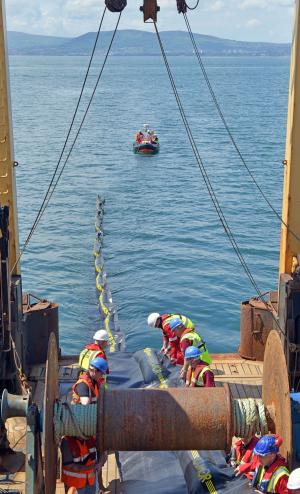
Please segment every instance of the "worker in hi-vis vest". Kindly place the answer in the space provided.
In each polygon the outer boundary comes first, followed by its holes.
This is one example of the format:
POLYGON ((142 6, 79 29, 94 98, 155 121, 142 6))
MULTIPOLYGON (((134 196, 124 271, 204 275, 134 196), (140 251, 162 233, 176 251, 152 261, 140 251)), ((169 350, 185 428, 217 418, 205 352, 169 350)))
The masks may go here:
MULTIPOLYGON (((96 331, 93 337, 94 343, 89 344, 85 346, 85 347, 80 354, 79 359, 79 366, 82 371, 88 371, 91 361, 96 358, 103 358, 107 361, 107 358, 105 350, 109 342, 109 336, 106 330, 102 329, 96 331)), ((104 383, 106 377, 109 373, 109 368, 107 365, 107 371, 103 377, 104 383)))
POLYGON ((185 359, 188 364, 188 366, 185 383, 187 387, 215 387, 214 375, 208 364, 203 361, 201 357, 201 353, 200 349, 194 346, 189 346, 185 352, 185 359))
POLYGON ((163 344, 161 349, 161 353, 168 357, 175 366, 176 364, 183 365, 184 361, 184 357, 180 349, 180 340, 173 332, 170 328, 170 324, 172 320, 176 319, 180 319, 183 323, 186 328, 194 329, 194 323, 187 317, 181 314, 166 313, 164 314, 154 313, 150 313, 147 320, 149 326, 155 328, 161 329, 163 334, 163 344))
MULTIPOLYGON (((212 361, 209 353, 206 347, 205 342, 196 330, 192 328, 186 328, 182 320, 178 318, 173 318, 170 323, 170 328, 174 335, 179 338, 180 350, 184 356, 186 351, 189 346, 193 346, 199 348, 201 352, 201 360, 205 363, 209 365, 212 361)), ((186 380, 186 375, 188 367, 188 362, 184 359, 183 367, 180 374, 181 379, 186 380)))
POLYGON ((288 493, 287 483, 288 485, 289 472, 286 460, 279 453, 279 448, 282 443, 282 438, 277 435, 265 435, 260 438, 253 451, 254 451, 253 465, 255 466, 252 483, 252 486, 255 492, 263 493, 284 494, 288 493))
MULTIPOLYGON (((96 494, 97 479, 96 478, 96 470, 98 466, 101 468, 106 458, 105 454, 101 456, 97 453, 96 442, 96 435, 88 438, 64 436, 61 442, 62 464, 62 472, 61 479, 65 486, 65 491, 72 487, 76 488, 78 494, 96 494)), ((103 377, 107 370, 108 365, 105 359, 97 357, 91 361, 90 365, 88 370, 83 372, 72 388, 73 394, 72 399, 72 403, 78 405, 86 405, 93 404, 97 407, 97 401, 103 381, 103 377)), ((102 474, 100 468, 98 478, 99 488, 103 488, 102 474)))

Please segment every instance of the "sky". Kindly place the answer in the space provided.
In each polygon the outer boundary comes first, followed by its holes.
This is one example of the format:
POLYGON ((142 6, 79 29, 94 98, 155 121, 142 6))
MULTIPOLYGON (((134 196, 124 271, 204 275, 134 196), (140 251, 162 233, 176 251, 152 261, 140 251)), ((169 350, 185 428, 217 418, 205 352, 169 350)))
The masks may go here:
MULTIPOLYGON (((193 32, 230 39, 250 41, 290 42, 292 36, 293 8, 294 0, 199 0, 198 9, 188 11, 188 17, 193 32)), ((6 0, 7 29, 34 34, 74 37, 93 31, 97 31, 100 18, 104 8, 104 0, 6 0)), ((186 30, 183 16, 177 13, 176 0, 157 0, 161 10, 158 14, 158 27, 159 31, 172 30, 186 30)), ((127 6, 123 12, 119 29, 140 29, 153 30, 152 24, 143 24, 143 14, 138 10, 143 0, 127 0, 127 6)), ((111 30, 115 25, 118 14, 109 12, 105 17, 103 30, 111 30)), ((187 0, 187 4, 191 7, 195 5, 196 0, 187 0)))

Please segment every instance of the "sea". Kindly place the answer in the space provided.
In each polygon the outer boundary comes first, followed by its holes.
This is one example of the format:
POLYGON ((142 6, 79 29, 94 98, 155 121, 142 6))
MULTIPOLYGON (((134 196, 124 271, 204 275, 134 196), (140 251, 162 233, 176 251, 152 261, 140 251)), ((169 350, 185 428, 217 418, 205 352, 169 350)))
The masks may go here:
MULTIPOLYGON (((97 194, 105 199, 103 256, 109 284, 118 314, 120 328, 126 336, 126 349, 131 352, 147 346, 161 348, 161 333, 146 326, 149 312, 179 312, 192 318, 211 352, 235 352, 239 343, 240 303, 257 294, 229 241, 214 208, 190 144, 162 58, 111 56, 108 60, 82 129, 50 202, 21 259, 23 290, 59 303, 60 341, 63 353, 78 353, 102 324, 97 303, 93 250, 97 194), (160 137, 160 153, 154 156, 138 156, 133 153, 133 136, 146 122, 160 137)), ((196 57, 169 56, 169 62, 183 107, 204 166, 229 226, 258 287, 262 293, 277 288, 280 239, 280 222, 260 194, 230 140, 211 97, 196 57)), ((10 56, 10 74, 16 166, 20 242, 22 247, 32 226, 60 156, 76 105, 89 61, 88 57, 10 56)), ((245 162, 274 208, 280 213, 285 151, 289 66, 288 57, 212 57, 203 59, 208 76, 225 119, 245 162)), ((93 62, 84 95, 65 155, 71 146, 103 62, 102 57, 96 57, 93 62)))

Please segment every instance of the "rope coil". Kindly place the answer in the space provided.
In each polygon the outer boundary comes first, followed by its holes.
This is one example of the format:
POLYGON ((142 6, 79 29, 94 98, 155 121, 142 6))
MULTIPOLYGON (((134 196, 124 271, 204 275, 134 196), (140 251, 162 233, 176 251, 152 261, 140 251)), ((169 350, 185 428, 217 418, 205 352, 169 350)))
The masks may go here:
POLYGON ((268 426, 265 412, 265 408, 261 399, 248 398, 246 399, 233 399, 233 423, 234 429, 233 434, 237 437, 248 437, 257 433, 263 435, 268 433, 268 426))
POLYGON ((55 405, 55 410, 53 419, 54 425, 54 436, 58 445, 63 436, 73 436, 78 437, 81 439, 88 439, 97 433, 97 406, 84 406, 80 404, 70 404, 66 402, 62 402, 58 401, 55 405))

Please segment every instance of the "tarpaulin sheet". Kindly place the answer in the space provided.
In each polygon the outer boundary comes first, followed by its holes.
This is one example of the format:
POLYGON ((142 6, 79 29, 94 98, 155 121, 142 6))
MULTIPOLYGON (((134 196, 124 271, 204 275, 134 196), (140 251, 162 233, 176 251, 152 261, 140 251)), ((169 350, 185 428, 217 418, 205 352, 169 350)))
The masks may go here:
POLYGON ((187 494, 188 492, 185 479, 179 461, 174 452, 118 452, 118 461, 121 481, 122 493, 127 494, 146 494, 150 493, 179 494, 187 494))
MULTIPOLYGON (((122 493, 127 494, 202 494, 213 493, 217 494, 234 493, 245 494, 253 491, 249 486, 249 481, 245 478, 235 478, 233 470, 225 461, 225 453, 221 451, 205 451, 155 452, 118 452, 117 458, 120 475, 122 493)), ((178 387, 184 385, 179 377, 180 367, 172 366, 168 359, 164 358, 155 350, 148 348, 134 353, 124 352, 117 352, 109 357, 110 372, 108 383, 110 388, 178 387)))

